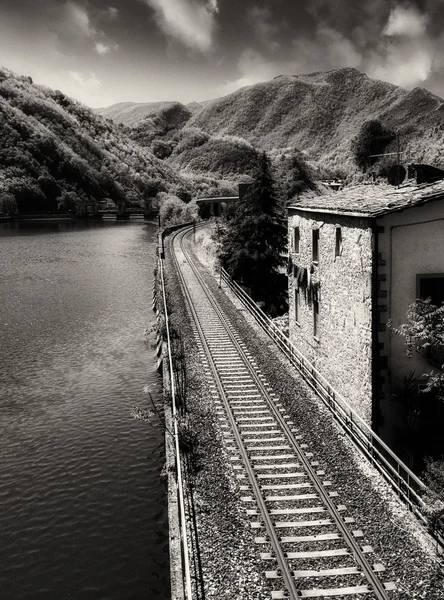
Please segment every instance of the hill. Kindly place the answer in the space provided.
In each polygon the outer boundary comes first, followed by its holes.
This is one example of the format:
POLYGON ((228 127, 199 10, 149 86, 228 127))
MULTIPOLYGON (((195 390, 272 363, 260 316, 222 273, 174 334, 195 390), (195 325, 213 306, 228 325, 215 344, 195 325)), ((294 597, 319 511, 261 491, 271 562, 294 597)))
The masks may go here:
POLYGON ((169 101, 163 101, 159 102, 150 102, 146 103, 124 102, 118 103, 105 108, 94 109, 94 112, 104 117, 112 120, 118 124, 122 124, 128 127, 135 127, 143 121, 163 114, 166 115, 176 112, 182 112, 187 115, 187 119, 191 116, 192 111, 184 105, 179 102, 169 101))
POLYGON ((238 181, 244 176, 251 176, 255 172, 258 158, 258 150, 244 139, 234 136, 212 136, 194 128, 185 128, 172 139, 172 151, 167 162, 182 171, 203 174, 211 173, 218 177, 229 180, 234 179, 238 181))
POLYGON ((444 163, 444 147, 441 134, 444 127, 444 109, 443 100, 424 89, 418 88, 408 91, 398 86, 373 79, 355 69, 346 68, 322 73, 292 76, 280 76, 270 81, 243 88, 227 96, 214 100, 193 115, 186 126, 198 127, 212 134, 233 134, 241 136, 262 148, 269 150, 291 147, 300 149, 308 159, 330 168, 341 168, 348 172, 355 169, 351 156, 351 141, 364 121, 374 119, 381 121, 388 129, 399 130, 405 149, 414 151, 416 162, 444 163))
MULTIPOLYGON (((388 130, 399 130, 403 147, 416 162, 424 162, 444 166, 444 143, 441 138, 444 127, 444 100, 424 89, 418 88, 409 91, 389 83, 373 79, 353 68, 345 68, 326 72, 319 72, 305 75, 279 76, 272 80, 243 88, 223 97, 200 103, 192 103, 185 108, 191 113, 188 120, 180 124, 180 128, 199 129, 212 136, 233 136, 242 137, 259 149, 267 150, 276 155, 291 148, 300 150, 308 161, 325 171, 349 174, 357 170, 352 157, 351 142, 358 132, 363 122, 373 119, 379 120, 388 130)), ((134 106, 126 109, 132 113, 132 123, 136 125, 134 106)), ((387 152, 396 150, 393 144, 387 148, 387 152)))
POLYGON ((180 177, 175 170, 132 140, 120 127, 58 91, 33 84, 30 78, 17 75, 0 67, 0 126, 2 133, 0 137, 0 192, 10 200, 13 196, 20 212, 43 212, 72 208, 75 199, 101 199, 105 197, 141 205, 145 199, 160 192, 175 192, 176 188, 191 190, 193 183, 180 177))

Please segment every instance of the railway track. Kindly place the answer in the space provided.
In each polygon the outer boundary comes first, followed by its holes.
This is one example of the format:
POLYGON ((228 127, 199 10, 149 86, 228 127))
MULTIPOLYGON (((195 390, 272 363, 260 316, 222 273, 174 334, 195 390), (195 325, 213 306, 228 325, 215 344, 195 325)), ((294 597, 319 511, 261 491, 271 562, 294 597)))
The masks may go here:
POLYGON ((184 244, 188 229, 175 234, 172 240, 172 255, 193 320, 196 339, 229 453, 239 483, 246 512, 251 520, 252 542, 257 545, 258 556, 265 564, 265 575, 270 581, 271 599, 290 598, 367 598, 381 600, 390 600, 396 587, 393 583, 383 581, 385 566, 372 560, 372 547, 362 544, 363 533, 356 526, 324 472, 304 442, 302 434, 290 418, 230 321, 221 309, 184 244))

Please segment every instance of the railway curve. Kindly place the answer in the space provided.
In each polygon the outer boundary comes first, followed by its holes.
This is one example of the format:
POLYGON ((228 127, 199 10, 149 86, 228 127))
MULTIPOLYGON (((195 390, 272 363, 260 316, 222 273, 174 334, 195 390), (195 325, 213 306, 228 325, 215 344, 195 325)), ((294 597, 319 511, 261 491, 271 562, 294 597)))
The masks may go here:
POLYGON ((193 322, 193 326, 209 388, 218 412, 220 423, 241 490, 246 512, 251 519, 252 541, 257 547, 258 559, 265 564, 265 575, 272 584, 271 598, 277 600, 281 598, 363 598, 390 600, 396 587, 392 582, 383 581, 385 566, 371 561, 373 547, 359 543, 364 534, 354 526, 354 519, 346 516, 346 508, 313 454, 308 451, 301 432, 290 418, 209 287, 183 241, 193 229, 186 229, 173 234, 171 241, 172 256, 193 322))

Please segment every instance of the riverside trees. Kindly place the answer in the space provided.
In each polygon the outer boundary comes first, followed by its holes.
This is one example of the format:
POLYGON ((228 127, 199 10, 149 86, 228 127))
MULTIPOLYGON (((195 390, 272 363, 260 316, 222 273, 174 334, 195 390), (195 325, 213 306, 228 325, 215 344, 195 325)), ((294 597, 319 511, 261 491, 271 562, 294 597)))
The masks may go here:
POLYGON ((226 220, 226 225, 221 236, 219 254, 222 266, 228 271, 230 275, 246 288, 254 299, 263 304, 265 310, 273 316, 286 310, 287 286, 287 278, 282 269, 286 259, 285 254, 287 242, 287 230, 284 217, 283 204, 279 198, 271 172, 270 161, 264 152, 259 158, 253 182, 242 200, 236 204, 226 220))

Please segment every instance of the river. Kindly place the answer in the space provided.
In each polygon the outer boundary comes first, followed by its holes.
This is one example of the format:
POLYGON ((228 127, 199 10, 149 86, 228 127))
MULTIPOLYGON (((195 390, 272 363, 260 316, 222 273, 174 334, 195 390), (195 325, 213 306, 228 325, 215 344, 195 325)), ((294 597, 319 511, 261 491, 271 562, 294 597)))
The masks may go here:
POLYGON ((140 223, 122 222, 63 222, 0 224, 0 598, 7 600, 139 600, 163 599, 169 597, 167 519, 165 481, 160 475, 164 460, 163 432, 131 417, 132 406, 149 409, 149 399, 143 388, 147 384, 159 400, 162 382, 156 371, 155 349, 145 343, 144 330, 152 325, 151 295, 155 252, 155 226, 140 223))

